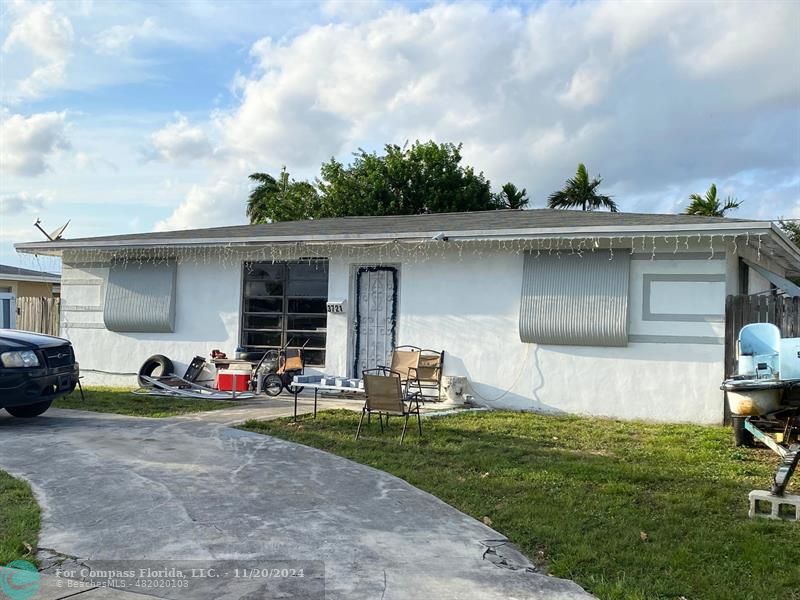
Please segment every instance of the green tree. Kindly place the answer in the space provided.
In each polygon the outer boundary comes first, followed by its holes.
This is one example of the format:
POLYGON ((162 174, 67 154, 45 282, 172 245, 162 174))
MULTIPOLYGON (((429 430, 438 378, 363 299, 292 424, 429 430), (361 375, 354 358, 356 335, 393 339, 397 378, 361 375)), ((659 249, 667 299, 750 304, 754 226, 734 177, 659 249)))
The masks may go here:
POLYGON ((717 188, 713 182, 703 197, 698 194, 691 194, 689 197, 690 203, 684 214, 715 217, 724 217, 727 212, 736 209, 743 203, 730 196, 726 198, 723 204, 717 195, 717 188))
POLYGON ((498 202, 503 208, 514 209, 522 209, 529 205, 529 199, 527 195, 526 189, 519 190, 515 184, 508 182, 502 186, 501 191, 497 196, 498 202))
POLYGON ((313 185, 305 181, 292 181, 284 166, 278 180, 268 174, 262 173, 253 173, 248 177, 259 184, 251 191, 248 199, 246 212, 251 224, 279 221, 299 220, 313 218, 320 209, 320 198, 313 185))
POLYGON ((779 225, 780 227, 792 241, 796 246, 800 247, 800 219, 779 219, 779 225))
POLYGON ((382 154, 359 149, 349 166, 333 158, 321 166, 320 173, 314 183, 291 180, 284 167, 278 179, 266 173, 252 173, 249 178, 259 184, 251 191, 247 205, 247 215, 251 223, 349 216, 372 216, 474 211, 525 207, 529 201, 526 191, 509 182, 496 194, 492 192, 489 180, 470 166, 462 164, 461 145, 418 141, 410 146, 386 145, 382 154))
POLYGON ((555 209, 567 209, 579 207, 584 211, 590 211, 607 207, 611 212, 618 212, 618 207, 611 197, 597 193, 598 186, 603 182, 600 176, 590 180, 586 167, 582 163, 578 165, 575 177, 567 180, 564 188, 551 194, 548 199, 548 207, 555 209))
POLYGON ((383 156, 360 149, 354 156, 352 163, 346 166, 335 159, 323 164, 316 184, 322 198, 322 216, 381 215, 392 215, 490 210, 500 208, 500 203, 492 193, 490 183, 482 173, 476 173, 471 166, 462 165, 461 145, 417 141, 412 146, 385 145, 383 156))

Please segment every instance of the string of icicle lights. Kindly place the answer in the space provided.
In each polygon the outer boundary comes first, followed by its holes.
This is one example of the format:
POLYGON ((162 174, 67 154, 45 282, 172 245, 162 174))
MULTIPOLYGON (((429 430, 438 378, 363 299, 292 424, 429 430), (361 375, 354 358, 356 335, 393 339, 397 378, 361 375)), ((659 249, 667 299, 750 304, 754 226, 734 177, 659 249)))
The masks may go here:
POLYGON ((366 261, 376 264, 398 262, 423 262, 437 258, 454 258, 461 260, 472 260, 500 252, 516 254, 530 253, 534 257, 575 255, 579 257, 600 250, 609 252, 609 260, 613 260, 615 253, 649 253, 652 261, 658 253, 671 252, 676 255, 688 251, 707 251, 709 261, 730 249, 735 253, 742 247, 750 247, 761 259, 763 234, 753 235, 746 234, 708 234, 664 236, 620 236, 498 239, 493 240, 407 241, 392 240, 387 242, 358 244, 342 243, 282 243, 258 245, 232 243, 211 245, 100 249, 93 248, 64 250, 64 262, 71 264, 102 262, 124 267, 169 262, 204 264, 220 264, 237 268, 242 262, 261 263, 295 261, 312 261, 340 256, 355 262, 366 261))

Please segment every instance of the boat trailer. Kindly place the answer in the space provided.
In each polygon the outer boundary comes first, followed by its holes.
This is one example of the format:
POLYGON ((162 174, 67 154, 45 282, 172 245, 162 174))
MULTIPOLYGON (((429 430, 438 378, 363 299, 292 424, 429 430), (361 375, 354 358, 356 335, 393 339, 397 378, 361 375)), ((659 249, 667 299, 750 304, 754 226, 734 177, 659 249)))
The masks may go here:
POLYGON ((755 440, 762 443, 778 455, 780 460, 769 491, 757 490, 750 492, 750 516, 789 520, 800 522, 800 495, 786 494, 790 480, 800 464, 800 338, 782 338, 777 327, 767 323, 745 325, 739 333, 737 353, 737 374, 723 382, 721 389, 725 391, 732 418, 736 443, 742 446, 752 446, 755 440))
POLYGON ((783 409, 762 417, 748 417, 744 423, 744 427, 752 436, 756 440, 764 444, 780 457, 780 463, 774 476, 771 488, 771 494, 775 496, 783 496, 789 481, 800 463, 800 407, 783 409))

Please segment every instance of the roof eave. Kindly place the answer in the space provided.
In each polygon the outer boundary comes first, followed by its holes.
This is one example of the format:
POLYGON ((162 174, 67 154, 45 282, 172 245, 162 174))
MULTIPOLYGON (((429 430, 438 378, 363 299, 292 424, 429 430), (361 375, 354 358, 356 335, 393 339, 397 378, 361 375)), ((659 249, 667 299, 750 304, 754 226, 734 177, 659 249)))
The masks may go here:
POLYGON ((33 282, 52 283, 60 283, 60 276, 36 276, 24 275, 4 274, 0 273, 0 280, 13 281, 33 282))
POLYGON ((777 223, 771 223, 771 231, 775 236, 779 246, 789 257, 793 258, 789 265, 786 275, 790 277, 796 277, 800 276, 800 249, 780 227, 777 223))
POLYGON ((410 242, 428 240, 441 233, 453 240, 464 240, 552 237, 637 237, 643 235, 691 235, 711 231, 716 235, 733 235, 748 231, 762 230, 766 233, 775 229, 769 221, 744 221, 738 222, 641 226, 537 228, 454 231, 422 231, 399 234, 391 233, 291 236, 250 236, 233 239, 207 238, 170 238, 156 239, 144 237, 140 239, 86 240, 60 240, 56 242, 31 242, 15 244, 16 251, 32 254, 60 255, 63 250, 78 249, 100 250, 111 248, 129 249, 157 247, 228 246, 299 243, 378 243, 394 240, 410 242))

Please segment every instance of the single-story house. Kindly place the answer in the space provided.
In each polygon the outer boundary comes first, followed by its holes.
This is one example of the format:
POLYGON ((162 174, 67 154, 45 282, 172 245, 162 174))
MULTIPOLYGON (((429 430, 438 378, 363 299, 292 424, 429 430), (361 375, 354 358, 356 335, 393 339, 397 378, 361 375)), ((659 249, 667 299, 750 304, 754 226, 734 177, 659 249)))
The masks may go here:
POLYGON ((60 284, 61 276, 57 274, 0 264, 0 328, 7 328, 15 326, 15 321, 17 298, 32 297, 51 298, 60 296, 60 284))
POLYGON ((28 269, 0 264, 0 293, 7 293, 12 294, 16 297, 43 297, 48 298, 60 296, 60 284, 61 278, 60 274, 28 269))
POLYGON ((308 366, 326 374, 357 377, 363 369, 387 362, 391 346, 405 344, 445 351, 444 375, 466 377, 475 400, 488 406, 657 420, 720 423, 724 415, 722 391, 726 296, 792 289, 786 278, 800 276, 800 250, 771 222, 694 216, 543 210, 504 210, 471 213, 339 218, 17 244, 18 252, 62 256, 62 334, 73 342, 88 384, 132 386, 140 364, 151 354, 167 354, 181 371, 192 358, 218 348, 231 355, 238 347, 250 351, 305 345, 308 366))

